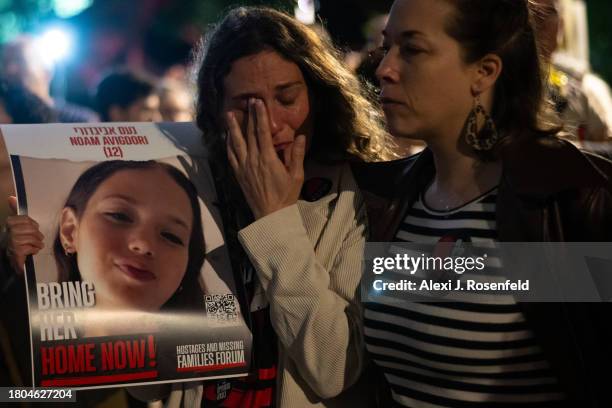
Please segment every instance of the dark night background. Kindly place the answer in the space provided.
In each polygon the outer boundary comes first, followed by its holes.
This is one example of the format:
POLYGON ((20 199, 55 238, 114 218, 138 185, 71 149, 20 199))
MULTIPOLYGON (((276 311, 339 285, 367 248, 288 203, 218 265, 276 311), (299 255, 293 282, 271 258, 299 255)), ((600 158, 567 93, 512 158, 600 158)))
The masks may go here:
MULTIPOLYGON (((188 63, 190 51, 208 25, 221 17, 226 9, 236 5, 271 5, 292 12, 297 1, 283 0, 256 0, 237 1, 212 0, 0 0, 0 43, 21 32, 34 32, 51 23, 60 22, 69 26, 74 32, 77 44, 71 60, 67 64, 69 83, 69 98, 84 102, 87 97, 82 89, 90 89, 107 69, 117 65, 127 65, 148 70, 157 75, 167 74, 167 70, 174 65, 188 63), (60 6, 79 4, 87 8, 71 17, 60 6), (67 17, 59 20, 58 15, 67 17)), ((392 0, 316 0, 319 9, 317 14, 339 46, 345 49, 359 49, 364 43, 363 25, 371 16, 388 11, 392 0)), ((612 79, 612 39, 609 23, 612 12, 612 2, 608 0, 587 0, 590 43, 590 57, 593 70, 610 83, 612 79)))

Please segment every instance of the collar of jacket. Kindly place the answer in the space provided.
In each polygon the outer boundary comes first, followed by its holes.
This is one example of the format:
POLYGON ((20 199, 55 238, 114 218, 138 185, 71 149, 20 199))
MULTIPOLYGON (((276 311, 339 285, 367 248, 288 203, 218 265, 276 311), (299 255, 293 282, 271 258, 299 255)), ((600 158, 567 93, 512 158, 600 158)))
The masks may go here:
MULTIPOLYGON (((570 143, 555 137, 542 137, 521 140, 505 146, 501 153, 503 171, 498 202, 505 204, 497 210, 506 213, 505 208, 514 211, 526 203, 544 203, 550 197, 567 190, 589 188, 607 188, 612 190, 612 163, 590 154, 585 154, 570 143)), ((377 222, 371 224, 371 241, 392 241, 403 215, 434 176, 435 172, 432 150, 426 149, 418 154, 407 158, 389 162, 371 163, 354 167, 354 171, 368 205, 368 218, 377 222)), ((545 240, 541 233, 524 235, 509 223, 508 234, 502 234, 501 241, 536 241, 545 240)), ((529 217, 540 217, 540 212, 529 212, 529 217)), ((533 220, 532 225, 541 225, 541 220, 533 220)), ((512 218, 502 217, 508 220, 512 218)))
POLYGON ((433 176, 433 162, 430 151, 426 149, 421 153, 402 159, 385 162, 363 163, 353 164, 353 172, 365 199, 370 230, 370 242, 385 242, 392 241, 395 230, 406 210, 407 206, 412 204, 425 182, 433 176))
MULTIPOLYGON (((543 137, 535 139, 526 139, 508 145, 503 148, 500 155, 502 163, 503 173, 501 183, 506 183, 516 195, 528 198, 543 199, 564 191, 589 187, 598 188, 612 186, 612 181, 607 173, 593 163, 598 157, 590 153, 585 154, 568 141, 553 137, 543 137)), ((412 181, 417 181, 419 186, 430 181, 436 172, 433 166, 433 156, 429 148, 411 158, 413 164, 410 169, 410 173, 415 173, 412 181)))

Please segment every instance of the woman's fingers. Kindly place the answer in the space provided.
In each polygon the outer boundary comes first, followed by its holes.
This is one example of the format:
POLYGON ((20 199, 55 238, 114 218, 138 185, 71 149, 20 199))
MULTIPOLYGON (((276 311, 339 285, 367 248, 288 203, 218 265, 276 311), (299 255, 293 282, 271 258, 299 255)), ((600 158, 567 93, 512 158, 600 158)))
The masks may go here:
POLYGON ((233 112, 229 112, 226 114, 226 118, 228 129, 228 143, 232 148, 236 158, 238 164, 243 165, 246 160, 247 156, 247 147, 240 127, 233 112))
POLYGON ((26 235, 24 236, 31 235, 41 240, 44 238, 40 230, 38 223, 26 216, 12 216, 7 218, 6 226, 10 238, 26 235))
POLYGON ((17 198, 14 196, 9 196, 8 199, 8 204, 11 211, 13 215, 17 215, 18 211, 18 209, 17 198))
POLYGON ((257 129, 257 139, 260 153, 264 159, 273 159, 278 157, 275 151, 270 130, 268 113, 265 104, 259 99, 255 99, 255 107, 257 122, 256 131, 257 129))
POLYGON ((44 240, 44 236, 39 230, 35 229, 31 229, 27 230, 19 230, 15 231, 11 230, 9 238, 11 242, 20 242, 24 240, 29 240, 41 242, 44 240))
MULTIPOLYGON (((39 247, 32 245, 25 245, 21 247, 22 251, 22 254, 23 258, 27 257, 29 255, 35 255, 39 253, 42 248, 43 247, 39 247)), ((24 263, 25 263, 25 259, 24 258, 24 263)))
POLYGON ((246 139, 247 141, 247 145, 248 159, 251 164, 256 164, 259 159, 259 151, 256 132, 257 132, 256 125, 257 127, 257 117, 255 105, 255 98, 250 98, 248 104, 248 108, 247 129, 246 131, 247 135, 246 139))
POLYGON ((39 231, 39 227, 38 223, 29 217, 24 215, 19 216, 11 216, 7 217, 6 223, 6 227, 10 234, 18 234, 21 232, 39 231))
POLYGON ((6 222, 8 226, 23 224, 30 224, 34 225, 38 227, 38 223, 33 219, 30 217, 26 215, 11 215, 13 216, 8 216, 6 222))
POLYGON ((298 135, 295 139, 293 143, 291 154, 291 160, 289 168, 289 172, 294 180, 303 181, 304 177, 304 160, 306 143, 306 139, 305 135, 298 135))
POLYGON ((24 246, 31 246, 35 248, 42 249, 44 246, 44 236, 38 229, 31 226, 19 226, 21 227, 10 229, 9 234, 8 246, 14 251, 19 247, 24 246))
POLYGON ((29 245, 24 245, 14 249, 10 247, 8 251, 12 267, 19 273, 24 273, 24 266, 26 259, 27 255, 35 255, 42 249, 29 245))
POLYGON ((22 238, 15 238, 13 237, 7 248, 7 252, 12 268, 23 274, 25 261, 28 255, 35 255, 43 249, 44 245, 42 241, 35 238, 36 237, 22 238))
POLYGON ((43 245, 44 236, 40 231, 38 223, 28 216, 24 215, 18 216, 9 216, 6 223, 8 234, 8 246, 15 252, 18 247, 26 245, 30 245, 41 250, 43 248, 44 244, 43 245))
MULTIPOLYGON (((8 235, 7 248, 7 252, 12 266, 21 273, 27 256, 37 254, 44 246, 44 237, 40 230, 39 224, 27 215, 14 215, 7 217, 6 226, 8 235)), ((14 196, 10 196, 8 200, 9 205, 14 213, 16 213, 17 207, 17 201, 14 196)))
POLYGON ((43 235, 40 231, 34 230, 35 231, 20 231, 15 233, 11 232, 10 237, 10 242, 36 241, 42 243, 44 239, 43 235))
POLYGON ((230 132, 230 139, 227 144, 227 152, 228 160, 237 178, 246 200, 256 219, 293 204, 298 200, 300 191, 304 176, 303 166, 305 147, 305 136, 297 137, 292 146, 285 149, 283 159, 279 158, 274 148, 274 142, 270 127, 269 115, 265 104, 262 100, 251 98, 248 103, 248 112, 246 118, 246 128, 243 133, 235 118, 228 115, 228 125, 230 132), (241 138, 244 132, 247 138, 241 138), (288 164, 283 166, 283 161, 288 164))
POLYGON ((35 220, 30 217, 26 215, 15 215, 11 216, 8 216, 6 220, 7 227, 11 227, 25 225, 31 225, 38 228, 40 226, 39 225, 35 220))
POLYGON ((240 170, 240 166, 235 152, 232 144, 229 137, 228 136, 226 143, 228 160, 235 174, 240 170))

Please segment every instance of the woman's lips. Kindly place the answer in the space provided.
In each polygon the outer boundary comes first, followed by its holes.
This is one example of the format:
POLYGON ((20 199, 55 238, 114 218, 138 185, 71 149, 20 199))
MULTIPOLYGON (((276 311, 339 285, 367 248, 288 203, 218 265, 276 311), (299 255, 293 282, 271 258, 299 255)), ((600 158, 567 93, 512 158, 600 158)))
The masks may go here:
POLYGON ((140 268, 129 264, 117 264, 118 268, 123 272, 130 277, 134 279, 142 282, 155 280, 156 276, 151 272, 149 270, 140 268))
POLYGON ((380 100, 383 106, 384 105, 403 105, 403 103, 401 101, 387 97, 381 97, 380 100))

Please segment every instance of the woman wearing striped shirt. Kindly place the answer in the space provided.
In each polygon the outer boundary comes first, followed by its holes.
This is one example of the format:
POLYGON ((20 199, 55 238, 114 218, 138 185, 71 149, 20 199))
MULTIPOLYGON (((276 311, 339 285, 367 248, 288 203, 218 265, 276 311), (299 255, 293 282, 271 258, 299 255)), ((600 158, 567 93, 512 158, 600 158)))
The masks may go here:
MULTIPOLYGON (((395 0, 384 33, 383 57, 377 71, 381 86, 381 99, 390 131, 395 137, 424 140, 428 147, 420 155, 387 164, 375 163, 357 176, 367 198, 373 241, 396 241, 426 244, 454 241, 470 242, 476 247, 490 247, 501 241, 612 241, 612 163, 591 155, 587 156, 555 137, 559 130, 538 120, 543 107, 541 70, 527 0, 395 0)), ((519 304, 510 296, 458 298, 454 302, 436 303, 398 302, 385 293, 364 304, 365 340, 371 358, 388 383, 390 401, 383 406, 422 407, 516 407, 611 406, 605 392, 605 380, 595 373, 611 364, 609 325, 602 324, 607 305, 519 304)), ((495 266, 500 267, 500 259, 489 259, 495 266)))

